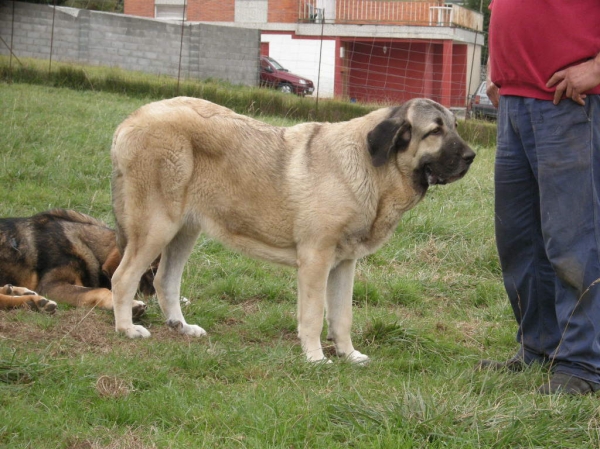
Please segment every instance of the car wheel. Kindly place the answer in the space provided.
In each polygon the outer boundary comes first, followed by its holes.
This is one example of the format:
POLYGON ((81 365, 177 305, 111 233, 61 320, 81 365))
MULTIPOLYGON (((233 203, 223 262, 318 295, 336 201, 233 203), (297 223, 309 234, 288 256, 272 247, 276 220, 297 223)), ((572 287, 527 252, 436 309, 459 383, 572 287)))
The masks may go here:
POLYGON ((293 90, 291 85, 286 83, 278 85, 278 89, 279 91, 286 94, 290 94, 293 93, 293 90))

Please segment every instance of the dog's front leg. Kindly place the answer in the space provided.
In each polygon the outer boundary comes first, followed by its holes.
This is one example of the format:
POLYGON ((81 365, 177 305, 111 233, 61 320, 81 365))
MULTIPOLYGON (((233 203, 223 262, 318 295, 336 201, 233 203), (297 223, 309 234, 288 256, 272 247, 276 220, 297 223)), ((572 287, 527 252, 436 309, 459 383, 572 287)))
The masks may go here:
POLYGON ((341 262, 334 268, 330 271, 327 287, 327 304, 328 340, 332 340, 335 344, 337 355, 345 358, 351 362, 356 363, 366 363, 369 359, 367 356, 354 349, 351 339, 352 311, 352 301, 353 285, 356 262, 356 260, 346 260, 341 262))
POLYGON ((39 295, 35 292, 23 287, 15 287, 9 284, 0 287, 0 310, 5 309, 10 309, 23 307, 27 307, 33 310, 39 311, 50 314, 55 313, 57 306, 56 302, 49 300, 44 297, 39 295))
POLYGON ((325 250, 304 249, 298 251, 298 333, 304 353, 308 361, 315 362, 326 361, 322 348, 320 338, 323 327, 324 310, 328 275, 332 265, 333 251, 325 250))

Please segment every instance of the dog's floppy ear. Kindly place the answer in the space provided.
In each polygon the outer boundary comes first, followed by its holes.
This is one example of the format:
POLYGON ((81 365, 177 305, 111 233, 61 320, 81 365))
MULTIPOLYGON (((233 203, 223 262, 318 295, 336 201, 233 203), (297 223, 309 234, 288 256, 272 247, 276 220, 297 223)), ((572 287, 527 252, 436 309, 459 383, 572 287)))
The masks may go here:
POLYGON ((392 119, 387 119, 377 125, 373 130, 368 133, 367 138, 369 150, 372 160, 373 166, 378 167, 384 165, 389 159, 391 155, 407 148, 411 138, 411 124, 406 120, 399 121, 392 119))

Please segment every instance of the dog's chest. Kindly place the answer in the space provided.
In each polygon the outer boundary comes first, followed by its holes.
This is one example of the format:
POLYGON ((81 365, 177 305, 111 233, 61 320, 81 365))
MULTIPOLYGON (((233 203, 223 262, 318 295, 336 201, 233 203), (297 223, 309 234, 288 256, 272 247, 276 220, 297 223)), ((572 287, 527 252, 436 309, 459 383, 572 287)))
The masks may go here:
POLYGON ((381 229, 367 229, 346 235, 342 236, 336 248, 336 259, 340 260, 357 259, 367 256, 375 252, 388 241, 396 226, 391 225, 381 229))
POLYGON ((378 206, 375 216, 368 220, 363 221, 362 226, 356 228, 352 228, 342 235, 338 243, 336 250, 336 255, 339 260, 352 259, 357 259, 371 254, 375 252, 380 248, 390 239, 398 225, 404 213, 412 208, 419 202, 422 197, 421 195, 415 195, 408 198, 400 198, 395 196, 383 197, 378 206))

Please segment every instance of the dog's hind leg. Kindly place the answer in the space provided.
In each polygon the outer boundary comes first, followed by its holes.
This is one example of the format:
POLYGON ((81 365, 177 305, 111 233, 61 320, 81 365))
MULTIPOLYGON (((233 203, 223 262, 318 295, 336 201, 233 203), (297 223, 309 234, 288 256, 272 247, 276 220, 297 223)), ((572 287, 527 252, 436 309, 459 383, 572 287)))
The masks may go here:
POLYGON ((328 339, 334 342, 338 356, 344 357, 349 361, 355 363, 366 363, 369 359, 367 356, 354 349, 351 339, 352 311, 352 302, 353 284, 356 260, 346 260, 341 262, 330 272, 327 287, 327 305, 328 339))
POLYGON ((200 232, 200 228, 194 228, 190 226, 185 226, 178 233, 162 252, 161 259, 154 283, 160 307, 165 317, 168 326, 182 334, 197 337, 206 335, 206 331, 199 326, 187 324, 182 314, 180 302, 180 292, 181 280, 185 264, 192 250, 200 232))

